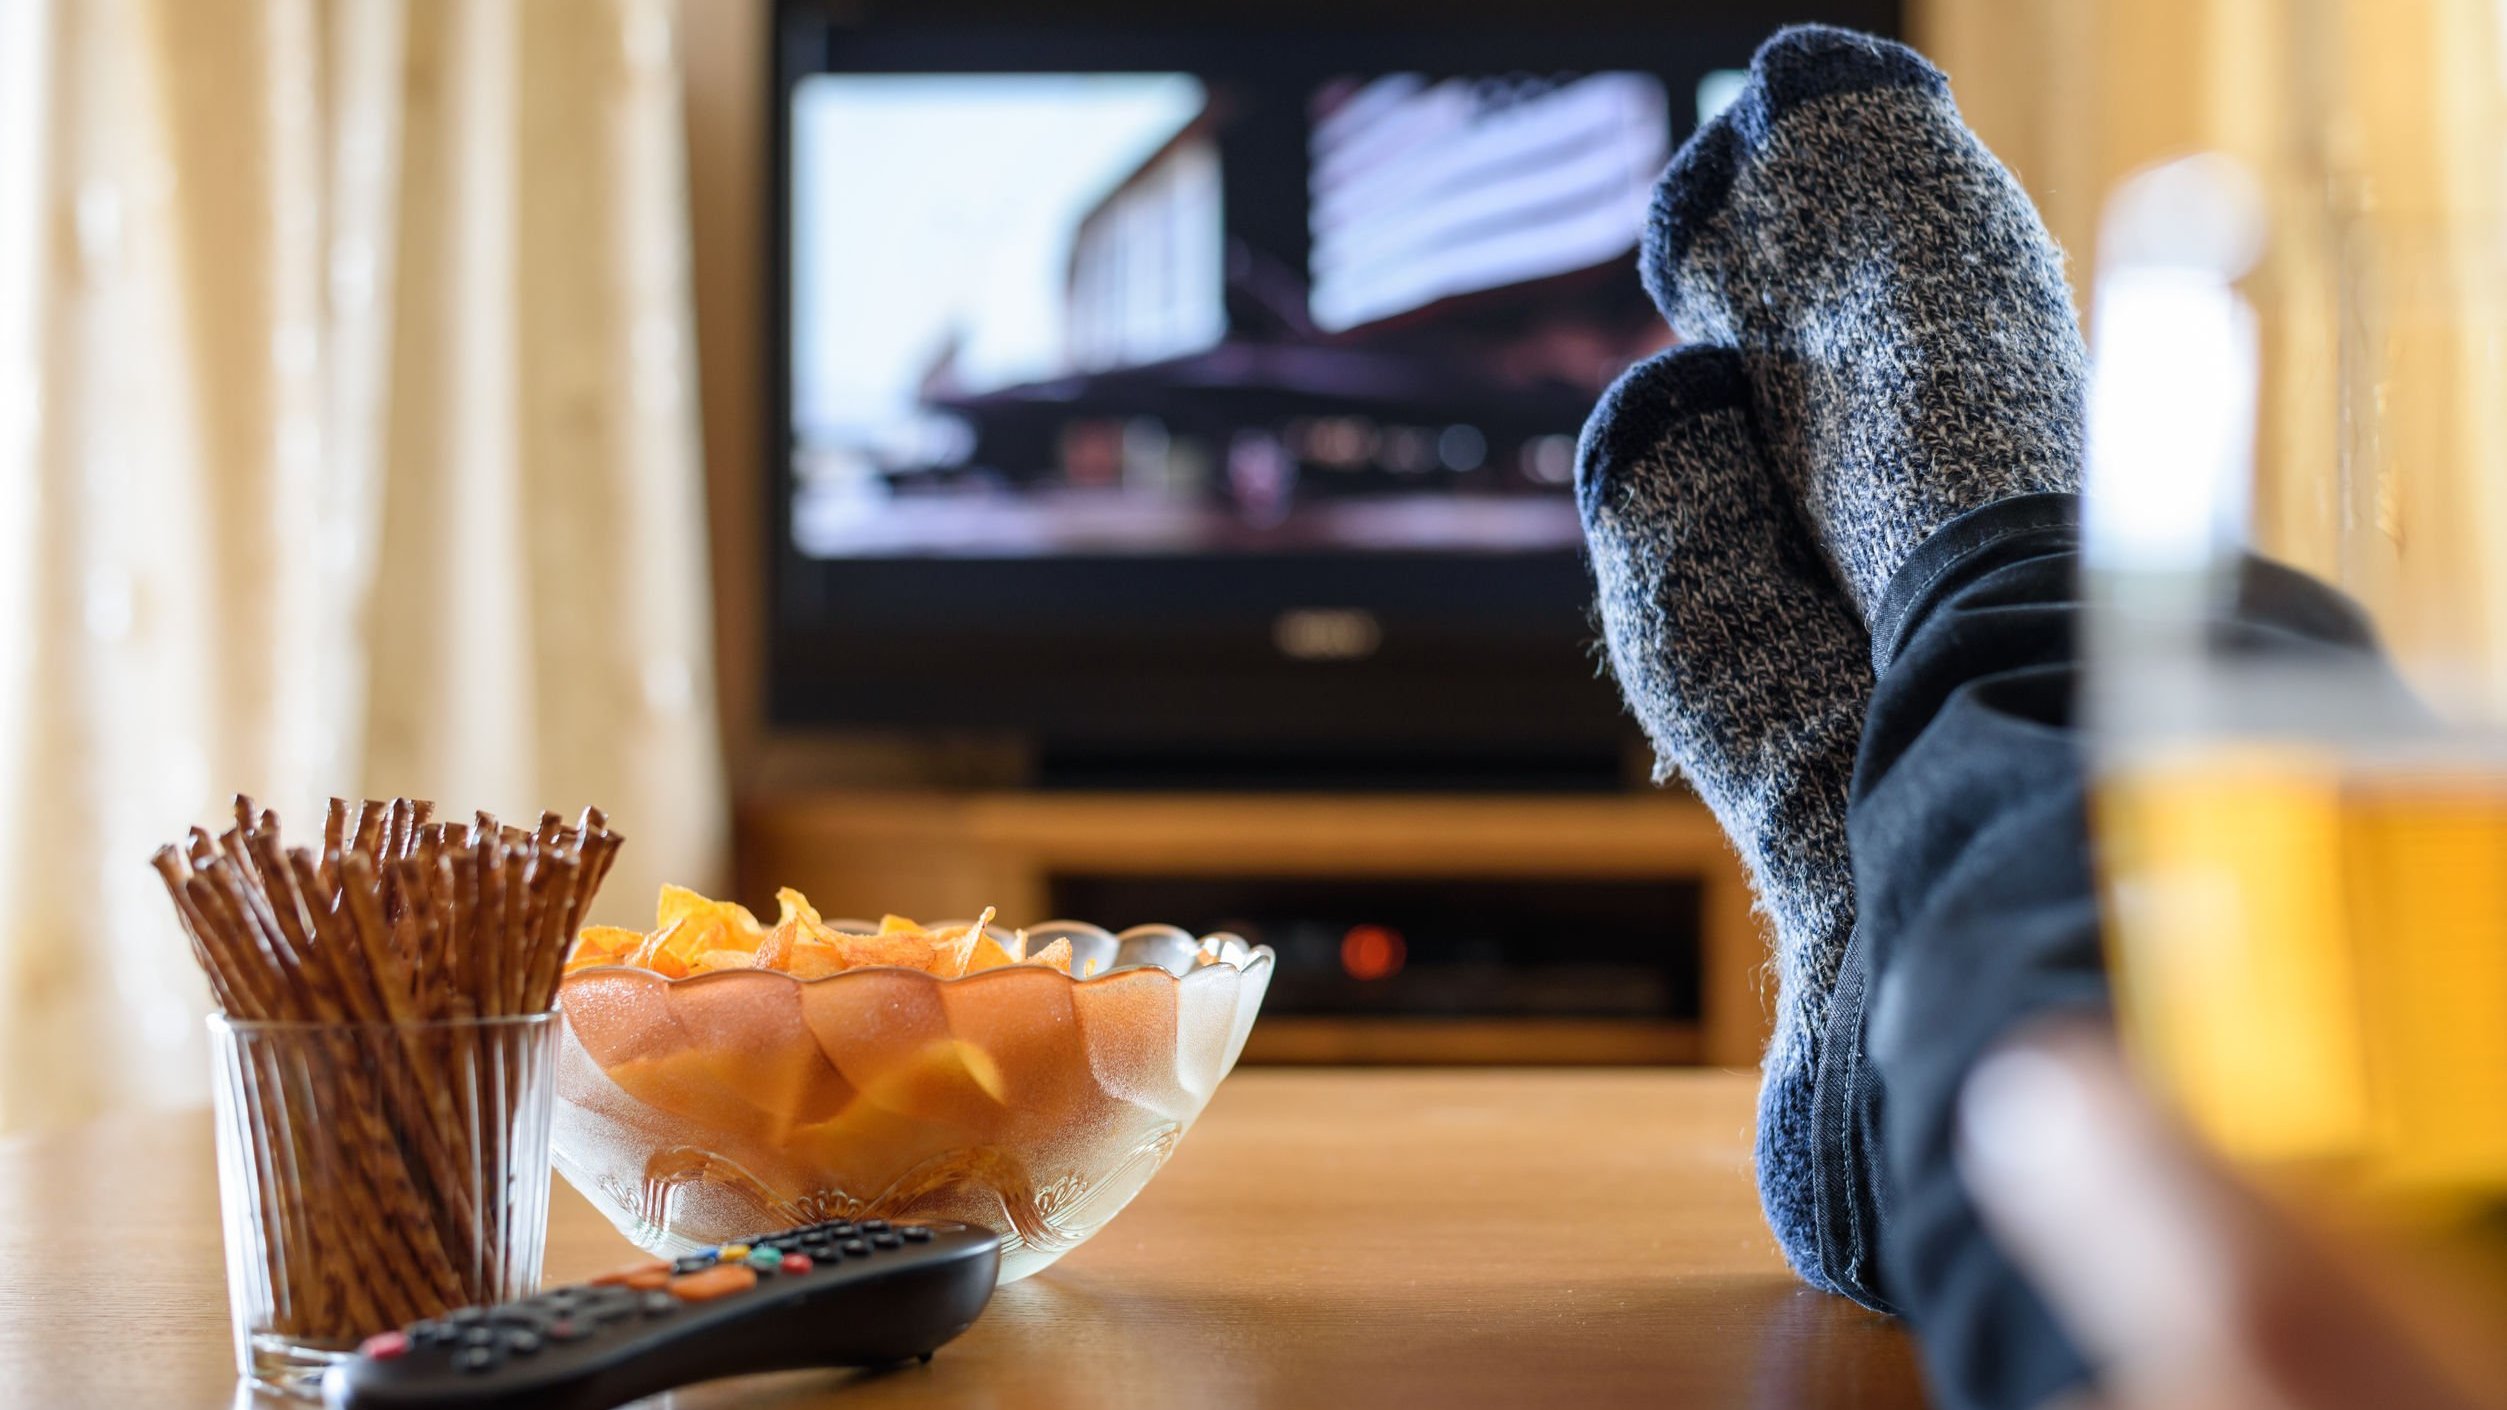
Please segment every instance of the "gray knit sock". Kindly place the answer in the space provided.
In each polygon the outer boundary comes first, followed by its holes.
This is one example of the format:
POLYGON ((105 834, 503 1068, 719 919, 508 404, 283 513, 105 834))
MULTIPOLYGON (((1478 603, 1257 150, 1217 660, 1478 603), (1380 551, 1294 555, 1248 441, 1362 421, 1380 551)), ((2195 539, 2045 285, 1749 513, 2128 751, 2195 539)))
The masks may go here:
POLYGON ((1759 50, 1740 98, 1684 146, 1659 184, 1640 262, 1647 286, 1682 339, 1734 344, 1745 354, 1770 455, 1865 620, 1911 550, 1952 517, 2013 494, 2080 488, 2087 357, 2066 289, 2062 257, 2018 183, 1963 124, 1941 73, 1905 46, 1828 27, 1783 30, 1759 50))
POLYGON ((1775 931, 1778 987, 1773 1036, 1763 1066, 1756 1168, 1764 1208, 1786 1256, 1809 1282, 1834 1291, 1837 1279, 1819 1264, 1812 1145, 1812 1098, 1820 1038, 1854 916, 1854 894, 1844 826, 1848 789, 1873 680, 1866 637, 1758 449, 1744 364, 1732 349, 1685 346, 1636 365, 1605 394, 1583 432, 1576 483, 1609 657, 1629 706, 1658 750, 1658 777, 1684 776, 1718 818, 1739 853, 1775 931))

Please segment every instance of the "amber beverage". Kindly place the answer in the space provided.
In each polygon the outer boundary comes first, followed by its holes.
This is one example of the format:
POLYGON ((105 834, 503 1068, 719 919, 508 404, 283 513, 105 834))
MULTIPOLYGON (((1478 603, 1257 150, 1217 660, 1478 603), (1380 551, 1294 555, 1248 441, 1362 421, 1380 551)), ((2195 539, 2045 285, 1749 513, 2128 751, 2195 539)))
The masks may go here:
POLYGON ((2301 1171, 2443 1227, 2507 1210, 2507 770, 2488 763, 2365 760, 2310 743, 2212 743, 2114 759, 2102 772, 2094 807, 2119 1004, 2129 1042, 2191 1122, 2226 1154, 2249 1165, 2301 1171))

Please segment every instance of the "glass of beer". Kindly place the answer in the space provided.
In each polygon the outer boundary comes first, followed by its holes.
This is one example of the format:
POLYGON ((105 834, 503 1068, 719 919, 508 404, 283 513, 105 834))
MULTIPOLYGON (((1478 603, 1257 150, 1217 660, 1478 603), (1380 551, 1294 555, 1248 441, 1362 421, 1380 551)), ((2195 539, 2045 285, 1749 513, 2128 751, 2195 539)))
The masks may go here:
POLYGON ((2111 203, 2097 286, 2090 488, 2084 504, 2093 818, 2120 1021, 2135 1061, 2202 1138, 2242 1166, 2344 1194, 2432 1230, 2498 1229, 2507 1201, 2507 403, 2474 374, 2500 359, 2495 332, 2507 318, 2506 226, 2387 211, 2334 212, 2268 257, 2265 233, 2290 231, 2290 211, 2242 169, 2205 157, 2145 173, 2111 203), (2248 555, 2258 545, 2349 591, 2380 645, 2347 649, 2223 626, 2274 586, 2248 555), (2330 328, 2312 344, 2285 296, 2258 305, 2257 280, 2288 279, 2292 243, 2330 274, 2330 328), (2327 356, 2316 400, 2304 397, 2307 348, 2327 356), (2310 461, 2303 435, 2313 416, 2325 458, 2310 461))

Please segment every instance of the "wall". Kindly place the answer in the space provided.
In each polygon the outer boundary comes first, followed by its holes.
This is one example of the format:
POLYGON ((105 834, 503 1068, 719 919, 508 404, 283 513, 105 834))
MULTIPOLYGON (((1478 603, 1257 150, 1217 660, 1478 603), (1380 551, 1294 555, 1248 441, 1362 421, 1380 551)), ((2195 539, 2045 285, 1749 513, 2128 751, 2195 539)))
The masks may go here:
POLYGON ((2246 286, 2263 330, 2263 404, 2258 430, 2256 538, 2265 551, 2341 582, 2364 600, 2417 677, 2453 699, 2507 702, 2507 399, 2496 395, 2507 360, 2507 248, 2499 215, 2506 64, 2497 0, 1912 0, 1912 36, 1948 71, 1971 122, 2024 180, 2068 252, 2084 304, 2096 265, 2097 223, 2106 192, 2135 168, 2200 149, 2232 153, 2262 177, 2274 241, 2246 286))

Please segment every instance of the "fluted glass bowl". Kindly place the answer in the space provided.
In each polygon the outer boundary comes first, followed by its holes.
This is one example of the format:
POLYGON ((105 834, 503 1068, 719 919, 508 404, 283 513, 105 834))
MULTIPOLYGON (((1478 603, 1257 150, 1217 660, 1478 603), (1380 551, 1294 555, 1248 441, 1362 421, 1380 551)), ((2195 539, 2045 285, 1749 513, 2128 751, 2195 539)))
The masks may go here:
POLYGON ((1095 926, 1060 922, 1028 929, 1030 953, 1059 937, 1071 940, 1078 979, 1046 965, 1012 965, 945 980, 916 970, 869 966, 804 981, 774 970, 730 970, 677 979, 629 966, 588 967, 565 978, 553 1156, 556 1169, 643 1249, 668 1257, 766 1230, 835 1218, 907 1216, 965 1221, 1003 1236, 1002 1281, 1036 1273, 1103 1227, 1161 1167, 1239 1056, 1271 976, 1273 951, 1226 934, 1197 938, 1173 926, 1144 926, 1115 935, 1095 926))

